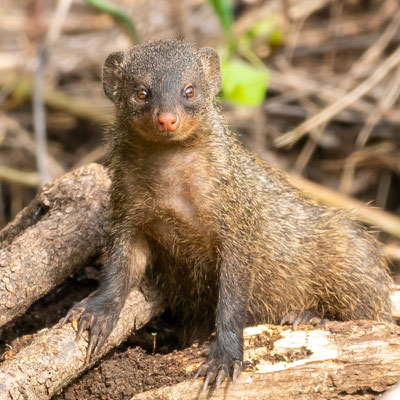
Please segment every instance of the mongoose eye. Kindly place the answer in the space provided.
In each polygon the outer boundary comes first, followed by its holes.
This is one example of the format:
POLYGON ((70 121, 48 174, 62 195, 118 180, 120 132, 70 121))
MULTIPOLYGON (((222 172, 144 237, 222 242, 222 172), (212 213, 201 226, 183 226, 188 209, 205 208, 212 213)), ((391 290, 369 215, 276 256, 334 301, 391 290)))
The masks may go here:
POLYGON ((193 87, 192 86, 188 86, 184 91, 184 96, 189 99, 194 97, 195 93, 195 91, 193 87))
POLYGON ((145 89, 140 89, 136 91, 136 94, 139 99, 144 100, 148 99, 149 97, 149 92, 145 89))

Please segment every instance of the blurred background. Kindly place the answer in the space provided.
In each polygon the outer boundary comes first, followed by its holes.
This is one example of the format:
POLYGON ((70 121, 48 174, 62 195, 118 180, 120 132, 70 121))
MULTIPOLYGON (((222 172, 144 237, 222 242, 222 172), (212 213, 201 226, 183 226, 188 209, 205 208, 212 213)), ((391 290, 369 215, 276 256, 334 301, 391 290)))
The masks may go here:
POLYGON ((101 68, 107 54, 117 50, 126 50, 136 43, 155 38, 184 38, 201 46, 214 46, 221 54, 224 80, 221 96, 224 112, 232 129, 238 133, 244 144, 272 164, 287 171, 295 184, 304 188, 311 197, 337 207, 354 208, 366 203, 385 211, 377 214, 374 208, 364 209, 360 218, 377 231, 394 268, 400 263, 400 9, 398 0, 106 0, 0 0, 0 228, 29 203, 41 186, 69 170, 91 162, 104 162, 103 127, 113 119, 112 105, 102 93, 101 68))

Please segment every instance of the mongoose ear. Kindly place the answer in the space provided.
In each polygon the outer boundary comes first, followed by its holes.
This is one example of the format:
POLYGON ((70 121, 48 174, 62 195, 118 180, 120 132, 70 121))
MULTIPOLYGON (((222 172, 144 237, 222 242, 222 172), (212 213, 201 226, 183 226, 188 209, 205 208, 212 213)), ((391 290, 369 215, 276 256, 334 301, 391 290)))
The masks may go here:
POLYGON ((221 88, 222 80, 220 60, 219 56, 216 51, 212 48, 205 47, 200 49, 200 54, 205 74, 208 83, 212 93, 212 96, 216 96, 221 88))
POLYGON ((108 56, 105 62, 103 69, 103 88, 104 92, 109 99, 115 102, 118 96, 118 92, 121 79, 122 78, 124 53, 122 52, 114 52, 108 56))

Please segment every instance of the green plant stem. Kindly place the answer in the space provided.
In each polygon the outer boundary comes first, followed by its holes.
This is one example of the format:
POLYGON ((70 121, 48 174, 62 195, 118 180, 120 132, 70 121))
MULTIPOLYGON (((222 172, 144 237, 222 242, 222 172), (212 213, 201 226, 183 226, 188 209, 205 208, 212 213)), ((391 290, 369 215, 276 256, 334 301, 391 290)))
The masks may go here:
POLYGON ((124 28, 128 35, 134 43, 140 43, 140 37, 136 29, 134 22, 122 11, 112 5, 105 0, 87 0, 85 1, 100 10, 112 16, 116 22, 120 23, 124 28))
POLYGON ((237 47, 237 51, 251 64, 256 67, 262 69, 267 69, 267 68, 261 59, 252 51, 247 47, 238 45, 237 47))

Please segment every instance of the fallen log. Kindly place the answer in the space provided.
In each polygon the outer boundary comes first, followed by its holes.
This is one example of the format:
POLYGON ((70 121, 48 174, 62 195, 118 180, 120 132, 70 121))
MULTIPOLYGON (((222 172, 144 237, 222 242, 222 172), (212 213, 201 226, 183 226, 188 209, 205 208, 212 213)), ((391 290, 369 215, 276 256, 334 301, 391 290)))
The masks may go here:
MULTIPOLYGON (((311 399, 316 400, 339 399, 373 399, 378 393, 388 389, 400 379, 400 328, 390 324, 367 321, 329 322, 320 329, 293 330, 283 327, 267 325, 245 329, 245 369, 234 386, 228 379, 217 394, 213 389, 206 395, 202 395, 202 381, 187 380, 172 386, 159 388, 134 395, 131 400, 171 400, 175 399, 190 400, 205 398, 216 400, 222 399, 239 400, 254 400, 267 399, 272 400, 311 399)), ((198 360, 189 359, 181 368, 192 372, 198 365, 198 360)))
POLYGON ((51 184, 45 186, 28 207, 21 211, 13 222, 6 226, 0 234, 0 326, 21 314, 35 301, 74 273, 90 259, 100 252, 106 242, 109 228, 108 220, 109 192, 110 181, 105 168, 98 164, 91 164, 68 173, 51 184))
MULTIPOLYGON (((0 326, 24 312, 31 304, 86 264, 88 260, 99 255, 106 242, 109 230, 108 214, 110 181, 105 168, 97 164, 91 164, 68 173, 51 184, 45 186, 35 198, 15 219, 0 232, 0 326)), ((138 329, 163 310, 160 300, 149 287, 146 291, 146 298, 140 290, 132 290, 119 319, 117 325, 105 346, 91 361, 89 365, 85 364, 87 333, 79 342, 75 342, 75 333, 70 324, 62 328, 58 324, 52 328, 43 330, 32 336, 30 343, 13 356, 7 358, 0 366, 0 399, 47 399, 89 367, 108 351, 119 344, 135 329, 138 329)))
POLYGON ((48 399, 56 393, 84 371, 90 367, 112 348, 120 344, 134 329, 138 329, 163 310, 163 305, 158 295, 148 288, 145 296, 140 290, 133 290, 128 297, 117 324, 106 343, 92 359, 89 364, 85 364, 86 352, 88 340, 88 332, 85 332, 79 341, 75 341, 76 333, 70 323, 61 328, 60 323, 51 328, 42 330, 33 336, 30 344, 23 348, 15 355, 0 364, 0 400, 18 399, 29 400, 39 399, 44 400, 48 399))

